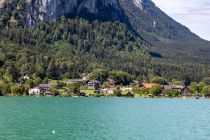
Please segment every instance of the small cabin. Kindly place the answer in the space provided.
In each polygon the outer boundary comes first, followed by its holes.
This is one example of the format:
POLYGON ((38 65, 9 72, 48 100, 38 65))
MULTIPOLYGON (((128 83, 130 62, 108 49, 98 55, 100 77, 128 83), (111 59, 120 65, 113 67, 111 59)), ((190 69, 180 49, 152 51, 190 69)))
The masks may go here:
POLYGON ((107 94, 111 95, 114 94, 114 90, 117 90, 114 88, 104 88, 106 89, 101 89, 100 93, 101 92, 103 94, 107 94))
POLYGON ((37 87, 34 88, 29 90, 29 96, 39 96, 40 94, 40 89, 37 87))
POLYGON ((95 89, 96 90, 100 88, 101 87, 101 83, 99 81, 95 80, 90 80, 87 85, 88 89, 95 89))
POLYGON ((181 90, 185 88, 184 86, 180 85, 162 85, 163 88, 167 90, 181 90))
POLYGON ((44 93, 44 94, 48 92, 49 92, 50 88, 49 84, 40 84, 38 88, 39 88, 40 92, 40 93, 44 93))

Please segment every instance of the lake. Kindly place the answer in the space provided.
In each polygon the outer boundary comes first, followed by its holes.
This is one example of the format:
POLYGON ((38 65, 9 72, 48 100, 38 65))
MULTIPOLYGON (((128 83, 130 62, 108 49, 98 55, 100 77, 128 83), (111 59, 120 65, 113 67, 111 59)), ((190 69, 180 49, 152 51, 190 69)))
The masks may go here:
POLYGON ((0 140, 80 140, 210 140, 210 100, 180 99, 137 99, 115 98, 84 98, 34 97, 0 97, 0 140))

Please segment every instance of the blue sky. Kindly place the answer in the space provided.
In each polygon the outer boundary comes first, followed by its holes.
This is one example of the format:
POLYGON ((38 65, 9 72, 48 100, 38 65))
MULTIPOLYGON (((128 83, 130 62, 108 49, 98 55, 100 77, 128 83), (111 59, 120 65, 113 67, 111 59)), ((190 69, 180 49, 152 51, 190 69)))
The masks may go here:
POLYGON ((155 1, 156 6, 163 10, 166 13, 174 19, 184 25, 188 27, 193 32, 200 36, 202 38, 207 39, 205 40, 210 40, 210 0, 153 0, 154 3, 155 1))

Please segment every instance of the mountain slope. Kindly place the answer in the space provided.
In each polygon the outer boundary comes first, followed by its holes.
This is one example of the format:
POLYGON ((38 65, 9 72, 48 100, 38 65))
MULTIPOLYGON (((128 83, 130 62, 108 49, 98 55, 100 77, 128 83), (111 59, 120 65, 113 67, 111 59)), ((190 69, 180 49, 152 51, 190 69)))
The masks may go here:
POLYGON ((177 22, 168 16, 161 10, 157 7, 155 5, 152 1, 148 0, 133 0, 138 2, 137 4, 129 1, 131 0, 121 0, 121 4, 133 28, 146 40, 151 43, 153 47, 149 49, 155 52, 159 52, 165 59, 175 61, 180 61, 180 59, 186 61, 191 61, 193 58, 193 61, 200 62, 206 61, 210 62, 210 58, 208 57, 210 54, 210 42, 204 40, 199 37, 193 33, 186 27, 177 22))
POLYGON ((126 24, 127 26, 135 36, 139 37, 141 42, 144 42, 146 46, 150 46, 149 48, 151 52, 161 53, 162 58, 173 61, 179 61, 179 59, 177 60, 177 55, 184 60, 187 61, 191 60, 199 62, 203 61, 210 61, 209 54, 210 56, 210 43, 202 39, 190 31, 189 29, 175 21, 158 8, 155 5, 151 0, 55 0, 13 0, 9 2, 4 0, 1 0, 1 8, 0 12, 2 24, 6 24, 6 21, 10 21, 10 24, 20 26, 28 27, 34 25, 38 22, 43 21, 45 22, 54 19, 60 19, 61 16, 65 16, 72 19, 76 17, 84 18, 90 21, 98 20, 101 21, 119 21, 126 24))
POLYGON ((63 15, 69 18, 81 17, 86 19, 93 20, 98 19, 103 21, 108 20, 120 20, 122 21, 124 17, 123 11, 119 5, 119 1, 117 0, 55 0, 26 0, 28 1, 22 0, 13 0, 10 2, 6 2, 8 1, 2 2, 2 3, 0 15, 1 15, 6 12, 10 17, 8 18, 13 19, 23 18, 22 19, 24 27, 25 26, 30 26, 36 24, 36 22, 41 21, 48 21, 54 19, 58 19, 63 15))
POLYGON ((54 19, 58 19, 63 15, 69 18, 73 18, 78 17, 85 18, 89 20, 95 20, 97 19, 103 21, 120 21, 126 24, 131 24, 134 29, 141 35, 141 34, 146 38, 153 39, 152 41, 171 39, 178 39, 176 40, 185 39, 195 39, 199 40, 200 38, 194 34, 187 28, 176 22, 165 14, 158 8, 155 5, 152 1, 148 0, 56 0, 58 1, 50 0, 14 0, 9 3, 3 5, 0 14, 1 16, 5 13, 9 14, 9 18, 11 22, 13 22, 21 19, 24 26, 29 26, 34 24, 39 21, 48 21, 54 19))
MULTIPOLYGON (((41 52, 42 55, 46 55, 48 62, 56 58, 59 68, 61 62, 75 67, 68 70, 74 71, 70 77, 75 77, 75 71, 80 73, 84 70, 90 71, 99 68, 111 70, 120 70, 128 72, 136 77, 140 76, 141 79, 145 78, 150 78, 154 76, 164 76, 170 79, 182 79, 185 75, 184 71, 186 71, 198 80, 209 74, 208 66, 204 64, 209 64, 210 60, 209 56, 210 52, 208 42, 201 39, 184 26, 178 23, 157 8, 153 2, 149 0, 55 0, 1 0, 0 7, 0 36, 4 38, 2 45, 5 50, 13 44, 20 45, 23 50, 26 49, 36 50, 35 54, 41 52), (3 44, 8 41, 7 45, 3 44), (153 58, 151 60, 150 54, 153 58)), ((11 63, 18 68, 15 64, 19 61, 20 55, 16 56, 13 53, 11 63)), ((5 71, 9 65, 5 63, 2 71, 5 71)), ((45 73, 49 64, 46 63, 44 67, 45 73)), ((8 58, 2 57, 4 63, 8 58)), ((29 66, 33 68, 33 63, 29 66)), ((36 58, 37 54, 32 56, 36 58)), ((32 70, 31 73, 37 73, 32 70)))

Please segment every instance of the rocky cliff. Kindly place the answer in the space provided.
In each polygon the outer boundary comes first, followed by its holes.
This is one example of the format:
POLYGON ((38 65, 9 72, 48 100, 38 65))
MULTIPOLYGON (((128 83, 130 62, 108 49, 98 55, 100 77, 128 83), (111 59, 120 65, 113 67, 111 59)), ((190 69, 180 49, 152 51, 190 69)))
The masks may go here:
POLYGON ((11 14, 14 15, 12 12, 16 9, 16 11, 23 12, 24 21, 24 25, 26 26, 30 26, 36 23, 37 20, 44 21, 48 21, 52 19, 58 19, 62 16, 65 16, 69 18, 80 17, 86 18, 92 20, 98 19, 101 20, 122 20, 124 16, 123 11, 120 6, 119 0, 27 0, 23 2, 22 0, 13 0, 12 2, 8 2, 4 0, 0 0, 1 9, 0 13, 1 15, 6 12, 11 14))
POLYGON ((156 46, 151 49, 153 52, 154 50, 163 54, 168 57, 172 55, 177 56, 180 52, 187 56, 189 52, 189 50, 193 50, 189 57, 192 56, 208 56, 210 51, 209 42, 203 40, 193 33, 186 27, 177 22, 167 15, 162 11, 150 0, 9 0, 0 0, 0 21, 4 25, 13 23, 17 26, 29 27, 36 24, 38 22, 43 22, 48 21, 54 19, 58 19, 62 16, 69 18, 74 19, 75 17, 84 18, 91 21, 95 20, 104 21, 119 21, 123 23, 137 36, 142 40, 149 46, 156 46), (194 49, 199 47, 199 49, 194 49))

